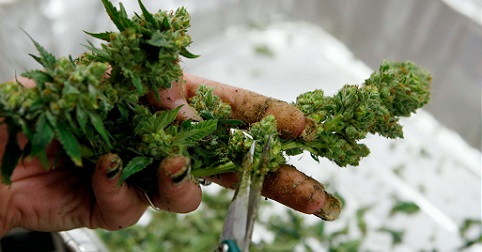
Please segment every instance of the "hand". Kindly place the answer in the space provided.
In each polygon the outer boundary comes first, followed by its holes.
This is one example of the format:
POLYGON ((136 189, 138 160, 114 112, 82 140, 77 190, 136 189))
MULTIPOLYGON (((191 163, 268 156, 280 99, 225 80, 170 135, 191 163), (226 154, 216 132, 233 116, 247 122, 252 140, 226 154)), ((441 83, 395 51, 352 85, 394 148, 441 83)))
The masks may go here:
MULTIPOLYGON (((125 184, 118 185, 122 164, 121 158, 113 154, 106 154, 98 160, 95 169, 87 167, 74 169, 74 165, 65 157, 58 160, 55 168, 47 172, 37 160, 25 160, 15 169, 10 187, 0 183, 0 237, 14 227, 19 227, 42 231, 53 231, 66 230, 80 227, 101 228, 112 230, 121 229, 136 223, 148 205, 145 195, 137 189, 125 184)), ((175 83, 172 88, 161 92, 161 104, 151 97, 150 102, 155 106, 173 108, 186 103, 186 98, 192 96, 199 85, 209 85, 215 87, 215 93, 232 106, 232 116, 248 123, 255 122, 267 114, 275 114, 284 137, 291 138, 299 136, 305 127, 305 119, 300 112, 286 103, 280 102, 249 91, 229 86, 186 74, 184 78, 186 83, 175 83)), ((289 166, 283 166, 275 173, 267 175, 263 189, 263 195, 304 213, 314 213, 327 220, 339 213, 340 205, 337 199, 325 192, 321 184, 289 166)), ((156 207, 169 211, 183 213, 195 210, 201 202, 201 188, 189 174, 189 159, 179 156, 164 160, 159 170, 158 192, 151 196, 156 207)), ((208 178, 221 185, 232 188, 237 181, 237 174, 227 174, 214 178, 208 178)), ((48 153, 53 162, 60 145, 54 141, 49 147, 48 153)), ((185 110, 180 111, 179 118, 195 118, 196 114, 185 106, 185 110)), ((7 131, 5 125, 0 125, 0 141, 6 143, 7 131)), ((18 136, 21 145, 26 143, 26 136, 18 136)), ((0 153, 4 153, 4 146, 0 146, 0 153)))
MULTIPOLYGON (((174 84, 172 89, 161 92, 161 103, 152 95, 147 97, 150 103, 160 109, 173 109, 183 104, 187 104, 186 100, 194 95, 200 85, 206 85, 214 88, 214 93, 224 101, 231 105, 232 109, 231 117, 249 123, 253 123, 270 114, 275 115, 279 129, 283 138, 292 139, 298 137, 302 134, 306 126, 306 120, 302 112, 287 103, 264 96, 251 91, 231 86, 184 73, 184 80, 174 84)), ((325 191, 323 185, 314 179, 307 176, 293 167, 285 164, 275 172, 268 174, 264 182, 262 194, 267 197, 298 211, 309 214, 313 214, 325 220, 334 220, 341 211, 341 202, 335 197, 325 191)), ((225 187, 234 188, 238 181, 237 174, 230 173, 206 178, 225 187)), ((196 117, 195 112, 190 110, 188 105, 185 110, 180 111, 178 116, 184 119, 196 117)))

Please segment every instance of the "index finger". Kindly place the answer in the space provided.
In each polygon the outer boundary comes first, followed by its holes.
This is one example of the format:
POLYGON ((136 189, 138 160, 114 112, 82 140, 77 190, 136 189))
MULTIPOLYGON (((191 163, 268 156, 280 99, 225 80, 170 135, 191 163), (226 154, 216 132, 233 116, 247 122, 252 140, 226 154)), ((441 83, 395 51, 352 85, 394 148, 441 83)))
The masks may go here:
POLYGON ((188 74, 184 74, 184 79, 186 86, 186 90, 185 94, 187 99, 194 96, 197 89, 202 85, 209 86, 214 88, 214 94, 221 98, 225 102, 231 105, 232 110, 231 115, 232 118, 241 120, 247 123, 254 123, 269 115, 274 115, 278 124, 278 128, 283 138, 292 139, 301 135, 306 126, 306 120, 303 113, 293 106, 283 101, 267 97, 251 91, 210 80, 200 77, 188 74))
MULTIPOLYGON (((268 173, 263 184, 262 195, 278 202, 297 211, 308 214, 312 214, 326 221, 332 221, 338 217, 342 208, 342 204, 340 200, 326 191, 323 185, 318 181, 301 172, 294 167, 289 165, 282 165, 274 172, 268 173)), ((239 184, 239 173, 225 173, 218 175, 205 178, 226 188, 235 189, 239 184)))

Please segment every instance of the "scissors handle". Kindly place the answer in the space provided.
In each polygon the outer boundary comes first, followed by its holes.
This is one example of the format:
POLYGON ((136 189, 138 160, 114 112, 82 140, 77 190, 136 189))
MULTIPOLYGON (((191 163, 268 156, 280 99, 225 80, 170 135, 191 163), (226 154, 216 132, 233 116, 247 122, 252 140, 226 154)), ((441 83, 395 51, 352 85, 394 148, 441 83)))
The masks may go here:
POLYGON ((220 244, 216 252, 241 252, 240 248, 238 246, 236 241, 234 240, 223 240, 220 244))

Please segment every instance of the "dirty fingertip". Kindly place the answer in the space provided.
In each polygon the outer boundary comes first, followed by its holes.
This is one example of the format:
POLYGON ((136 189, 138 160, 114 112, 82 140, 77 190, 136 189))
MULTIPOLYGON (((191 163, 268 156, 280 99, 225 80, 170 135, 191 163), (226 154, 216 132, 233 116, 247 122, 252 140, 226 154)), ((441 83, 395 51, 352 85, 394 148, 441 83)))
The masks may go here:
POLYGON ((332 221, 338 218, 342 208, 342 203, 339 199, 332 195, 326 192, 325 193, 325 201, 322 208, 317 212, 313 214, 325 221, 332 221))

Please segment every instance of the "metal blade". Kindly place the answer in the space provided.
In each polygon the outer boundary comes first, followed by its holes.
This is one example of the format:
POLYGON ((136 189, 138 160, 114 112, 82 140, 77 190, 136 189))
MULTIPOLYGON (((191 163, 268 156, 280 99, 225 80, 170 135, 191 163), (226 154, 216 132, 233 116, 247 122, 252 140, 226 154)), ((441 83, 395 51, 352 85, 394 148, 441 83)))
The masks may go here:
POLYGON ((240 248, 244 247, 248 217, 248 213, 251 178, 251 173, 253 166, 253 161, 255 145, 255 141, 253 141, 250 150, 243 159, 243 171, 240 178, 239 185, 234 194, 233 199, 229 206, 227 215, 226 215, 221 238, 222 241, 229 240, 234 240, 240 248))
POLYGON ((246 230, 244 245, 241 249, 243 251, 249 251, 249 247, 252 237, 254 226, 256 219, 257 213, 259 208, 259 204, 261 196, 262 188, 266 172, 267 166, 269 164, 269 160, 270 146, 272 137, 270 136, 264 147, 262 152, 260 161, 256 170, 256 171, 260 171, 255 174, 251 174, 251 181, 249 193, 249 201, 247 217, 246 230))

